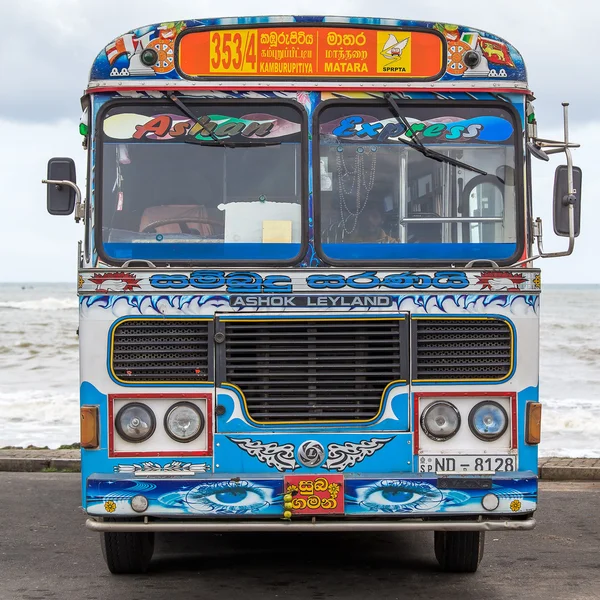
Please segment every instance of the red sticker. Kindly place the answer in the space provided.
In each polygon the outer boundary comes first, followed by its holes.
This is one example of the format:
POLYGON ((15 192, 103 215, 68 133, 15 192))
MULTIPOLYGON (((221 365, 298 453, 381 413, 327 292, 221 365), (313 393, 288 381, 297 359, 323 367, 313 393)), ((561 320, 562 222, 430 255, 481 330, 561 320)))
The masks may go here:
POLYGON ((343 475, 290 475, 285 477, 285 493, 293 495, 292 506, 292 514, 297 515, 344 514, 344 480, 343 475))

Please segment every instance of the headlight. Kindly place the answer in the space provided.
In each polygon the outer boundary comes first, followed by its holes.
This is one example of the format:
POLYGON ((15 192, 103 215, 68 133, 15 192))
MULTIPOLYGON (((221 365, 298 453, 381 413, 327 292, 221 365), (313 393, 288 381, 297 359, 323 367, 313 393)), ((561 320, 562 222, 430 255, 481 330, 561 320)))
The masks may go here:
POLYGON ((508 426, 508 416, 506 411, 499 403, 491 401, 483 401, 474 406, 469 415, 469 426, 473 434, 478 438, 485 441, 492 441, 501 437, 505 432, 508 426))
POLYGON ((145 404, 134 402, 126 405, 121 408, 118 413, 115 420, 115 424, 117 432, 124 440, 134 443, 139 443, 144 441, 151 437, 155 430, 156 424, 155 416, 152 410, 145 404))
POLYGON ((446 402, 436 402, 429 405, 423 412, 421 416, 421 426, 426 435, 430 438, 436 441, 446 441, 455 435, 459 429, 461 422, 460 415, 457 409, 453 404, 446 402))
POLYGON ((179 442, 189 442, 195 439, 201 434, 204 429, 205 421, 201 410, 195 404, 188 402, 180 402, 171 406, 165 415, 164 425, 169 436, 173 439, 179 442))

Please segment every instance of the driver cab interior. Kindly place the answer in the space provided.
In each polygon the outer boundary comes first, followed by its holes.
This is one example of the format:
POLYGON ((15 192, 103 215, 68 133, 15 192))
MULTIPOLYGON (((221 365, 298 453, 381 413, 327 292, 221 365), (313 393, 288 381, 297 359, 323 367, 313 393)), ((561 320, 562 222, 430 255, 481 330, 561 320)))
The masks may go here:
MULTIPOLYGON (((366 147, 348 144, 344 146, 323 145, 321 152, 322 165, 328 165, 327 173, 321 166, 321 196, 322 234, 325 244, 381 242, 417 244, 466 243, 495 242, 514 234, 514 181, 493 174, 482 176, 447 164, 432 160, 406 148, 378 146, 366 147), (365 235, 374 214, 378 215, 383 235, 365 235)), ((499 158, 494 150, 479 153, 479 164, 485 160, 493 168, 499 158)), ((474 150, 465 150, 462 155, 475 160, 474 150)), ((503 174, 511 168, 505 166, 498 170, 503 174)))
MULTIPOLYGON (((105 147, 103 205, 103 226, 110 240, 130 232, 130 237, 154 238, 164 236, 182 241, 208 242, 247 241, 263 241, 263 233, 255 232, 252 236, 262 238, 249 240, 247 232, 243 231, 254 213, 264 228, 264 221, 294 218, 300 211, 300 168, 294 168, 297 153, 294 145, 247 148, 204 147, 190 144, 112 144, 105 147), (246 224, 236 216, 240 212, 245 213, 246 224), (291 205, 290 215, 282 216, 291 205)), ((300 229, 300 222, 293 229, 300 229)))

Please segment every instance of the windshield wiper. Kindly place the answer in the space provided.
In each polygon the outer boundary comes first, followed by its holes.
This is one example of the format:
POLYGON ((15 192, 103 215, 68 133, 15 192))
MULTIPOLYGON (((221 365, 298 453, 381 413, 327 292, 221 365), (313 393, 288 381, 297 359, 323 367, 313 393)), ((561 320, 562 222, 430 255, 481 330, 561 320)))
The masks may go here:
MULTIPOLYGON (((464 168, 482 175, 487 176, 487 172, 476 167, 426 147, 419 138, 415 134, 413 142, 409 142, 398 137, 398 141, 416 150, 425 156, 438 161, 447 163, 459 167, 464 168)), ((406 132, 410 130, 410 126, 407 120, 401 112, 392 94, 388 92, 383 95, 393 115, 397 120, 401 124, 406 128, 406 132)))
POLYGON ((187 143, 205 146, 219 146, 228 148, 249 147, 261 147, 281 145, 281 142, 276 141, 240 142, 226 142, 217 138, 215 141, 208 141, 190 137, 186 137, 183 142, 187 143))
MULTIPOLYGON (((245 147, 251 147, 256 146, 263 147, 267 146, 280 145, 280 142, 274 141, 244 142, 239 142, 235 143, 231 142, 227 142, 221 139, 211 130, 204 128, 213 141, 201 140, 194 137, 185 137, 183 142, 206 146, 217 146, 226 148, 245 147)), ((183 113, 195 122, 202 126, 197 116, 176 96, 172 92, 167 95, 178 107, 183 113)))
MULTIPOLYGON (((171 92, 167 94, 170 99, 176 104, 181 111, 195 122, 201 125, 198 118, 175 94, 171 92)), ((219 145, 226 147, 227 143, 220 139, 215 135, 213 131, 206 129, 211 138, 219 145)))

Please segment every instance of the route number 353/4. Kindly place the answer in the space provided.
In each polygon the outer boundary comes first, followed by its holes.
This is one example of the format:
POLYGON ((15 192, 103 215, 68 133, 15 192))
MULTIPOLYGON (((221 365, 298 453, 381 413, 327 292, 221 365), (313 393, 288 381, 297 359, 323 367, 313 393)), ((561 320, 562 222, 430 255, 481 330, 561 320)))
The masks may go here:
POLYGON ((257 32, 254 30, 241 30, 236 32, 214 31, 211 36, 210 55, 210 69, 212 73, 257 73, 257 32))

